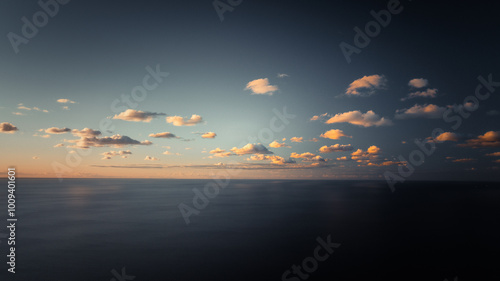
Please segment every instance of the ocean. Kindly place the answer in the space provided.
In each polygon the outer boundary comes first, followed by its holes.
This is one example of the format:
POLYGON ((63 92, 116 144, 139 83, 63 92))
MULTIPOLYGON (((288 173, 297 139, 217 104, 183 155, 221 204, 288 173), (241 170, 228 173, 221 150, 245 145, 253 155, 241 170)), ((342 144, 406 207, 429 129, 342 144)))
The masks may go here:
POLYGON ((237 180, 230 180, 228 185, 193 203, 194 194, 203 194, 204 186, 212 180, 140 179, 65 179, 61 183, 56 179, 17 179, 16 200, 16 274, 8 273, 7 256, 7 187, 0 190, 1 223, 0 240, 1 257, 0 280, 204 280, 413 280, 500 280, 500 184, 489 182, 406 182, 397 186, 393 194, 384 181, 237 180), (189 218, 188 225, 179 208, 180 203, 189 218))

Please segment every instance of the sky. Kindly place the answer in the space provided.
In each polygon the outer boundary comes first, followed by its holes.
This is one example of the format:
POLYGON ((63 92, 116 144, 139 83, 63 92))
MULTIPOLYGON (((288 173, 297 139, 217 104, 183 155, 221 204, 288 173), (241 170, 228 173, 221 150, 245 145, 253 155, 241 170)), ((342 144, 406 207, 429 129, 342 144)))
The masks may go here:
POLYGON ((180 1, 17 1, 1 1, 0 80, 0 175, 5 175, 8 167, 16 167, 19 177, 174 178, 358 179, 421 180, 499 180, 500 158, 500 83, 498 25, 494 11, 487 3, 471 2, 444 4, 427 1, 180 1))

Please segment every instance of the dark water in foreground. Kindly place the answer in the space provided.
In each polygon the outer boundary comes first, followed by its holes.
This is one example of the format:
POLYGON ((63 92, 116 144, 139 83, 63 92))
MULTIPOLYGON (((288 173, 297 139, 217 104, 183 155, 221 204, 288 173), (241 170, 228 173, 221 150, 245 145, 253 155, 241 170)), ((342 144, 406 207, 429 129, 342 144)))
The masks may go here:
MULTIPOLYGON (((1 237, 0 280, 114 280, 113 269, 121 275, 122 268, 137 280, 282 280, 283 273, 294 265, 301 265, 305 258, 314 256, 318 237, 342 244, 325 260, 317 263, 317 269, 300 278, 292 273, 288 280, 387 280, 452 280, 457 275, 459 280, 500 280, 500 183, 410 182, 400 185, 395 193, 391 193, 385 182, 335 181, 285 181, 233 180, 197 215, 191 216, 191 224, 187 226, 177 206, 183 202, 192 207, 193 187, 201 189, 210 180, 150 180, 66 179, 61 183, 51 179, 18 179, 17 184, 17 230, 16 275, 7 272, 7 242, 1 237)), ((6 233, 6 187, 0 190, 0 233, 6 233)), ((315 264, 309 259, 309 268, 315 264)), ((320 255, 327 253, 321 248, 320 255)))

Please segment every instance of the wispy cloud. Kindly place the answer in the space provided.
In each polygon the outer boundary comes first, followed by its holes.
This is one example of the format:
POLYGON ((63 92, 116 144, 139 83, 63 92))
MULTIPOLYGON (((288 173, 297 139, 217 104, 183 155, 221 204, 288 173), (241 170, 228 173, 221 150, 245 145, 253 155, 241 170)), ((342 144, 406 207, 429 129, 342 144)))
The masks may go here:
POLYGON ((60 103, 69 103, 74 104, 77 102, 67 99, 58 99, 57 102, 60 103))
POLYGON ((149 122, 155 117, 160 116, 164 116, 167 114, 163 113, 148 112, 131 109, 127 109, 126 111, 122 112, 121 113, 114 116, 113 119, 118 119, 127 121, 138 122, 149 122))
POLYGON ((174 134, 169 132, 161 132, 163 133, 149 134, 149 137, 158 138, 180 138, 178 137, 174 134))
POLYGON ((386 126, 393 125, 392 121, 379 116, 374 111, 370 110, 369 112, 363 113, 359 111, 351 111, 337 114, 329 119, 325 122, 326 124, 343 123, 347 123, 351 124, 366 127, 377 126, 386 126))
POLYGON ((416 104, 412 107, 398 110, 396 112, 395 118, 398 119, 419 118, 423 118, 436 119, 442 118, 443 114, 447 109, 446 107, 440 107, 434 104, 430 104, 420 105, 416 104))
POLYGON ((23 105, 23 103, 19 103, 17 108, 19 109, 31 111, 31 110, 38 111, 46 113, 50 112, 49 111, 45 109, 41 109, 37 107, 34 107, 30 108, 23 105))

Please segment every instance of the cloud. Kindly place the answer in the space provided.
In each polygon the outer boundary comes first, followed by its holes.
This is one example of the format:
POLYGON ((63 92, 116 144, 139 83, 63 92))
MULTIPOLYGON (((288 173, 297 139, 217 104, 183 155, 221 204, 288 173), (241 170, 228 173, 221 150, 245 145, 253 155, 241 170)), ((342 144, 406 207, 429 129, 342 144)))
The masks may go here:
POLYGON ((318 142, 320 140, 316 138, 313 138, 308 141, 314 142, 318 142))
POLYGON ((278 78, 282 78, 289 77, 289 75, 287 74, 282 73, 278 73, 277 76, 278 78))
POLYGON ((332 129, 320 135, 320 137, 325 138, 336 140, 340 139, 342 137, 347 137, 351 138, 353 137, 344 134, 342 130, 336 129, 332 129))
POLYGON ((355 152, 351 153, 351 158, 352 160, 356 160, 359 162, 364 162, 362 161, 368 162, 371 160, 377 160, 380 153, 381 153, 381 149, 375 145, 371 145, 365 152, 361 149, 356 150, 355 152))
POLYGON ((271 95, 276 91, 278 90, 278 87, 273 85, 269 85, 269 82, 267 78, 263 78, 265 79, 257 79, 249 82, 246 87, 245 90, 251 90, 253 95, 254 94, 266 94, 271 95))
POLYGON ((476 161, 476 159, 468 158, 461 158, 463 159, 458 159, 452 160, 452 162, 459 163, 464 163, 476 161))
POLYGON ((7 122, 2 122, 4 123, 0 123, 0 133, 7 133, 12 134, 19 130, 16 126, 12 124, 7 122))
POLYGON ((33 156, 32 159, 34 160, 38 160, 40 158, 37 156, 33 156))
POLYGON ((292 142, 296 142, 299 143, 303 142, 303 137, 294 137, 290 138, 291 143, 292 142))
POLYGON ((208 132, 203 134, 202 133, 202 138, 208 138, 212 139, 216 137, 217 135, 216 133, 212 132, 208 132))
POLYGON ((247 158, 247 160, 260 161, 266 160, 270 160, 271 162, 271 164, 283 165, 288 164, 292 164, 296 163, 296 161, 292 159, 288 159, 288 160, 282 157, 274 155, 265 155, 259 154, 257 155, 253 155, 249 158, 247 158))
POLYGON ((369 96, 375 93, 377 89, 382 89, 386 83, 386 78, 382 75, 372 75, 370 76, 365 76, 352 82, 347 89, 345 94, 348 96, 369 96))
POLYGON ((401 101, 404 101, 410 99, 419 97, 428 98, 436 98, 438 90, 436 89, 428 89, 424 91, 419 91, 411 93, 406 98, 402 98, 401 101))
POLYGON ((230 150, 237 155, 254 154, 273 154, 273 152, 269 151, 265 146, 259 143, 260 144, 252 144, 250 143, 241 148, 234 147, 230 150))
POLYGON ((70 110, 68 106, 63 106, 62 109, 65 110, 70 110))
POLYGON ((416 79, 411 79, 408 84, 410 86, 416 88, 422 88, 427 86, 428 85, 428 81, 427 79, 419 78, 414 78, 416 79))
POLYGON ((59 144, 54 145, 55 148, 59 147, 63 147, 66 146, 62 143, 59 143, 59 144))
POLYGON ((349 145, 344 145, 336 144, 334 145, 327 146, 323 146, 318 150, 322 153, 342 152, 348 151, 352 151, 353 149, 352 145, 348 144, 349 145))
POLYGON ((279 148, 284 147, 291 148, 291 146, 287 146, 286 143, 280 143, 276 141, 273 141, 273 142, 269 144, 269 147, 275 148, 279 148))
POLYGON ((149 137, 158 138, 178 138, 177 136, 169 132, 161 132, 163 133, 149 134, 149 137))
POLYGON ((110 137, 103 137, 99 138, 96 136, 100 135, 100 131, 96 131, 91 129, 86 128, 80 131, 74 130, 71 132, 76 136, 80 136, 80 139, 74 140, 66 140, 66 142, 72 143, 76 144, 68 147, 76 148, 87 149, 91 147, 104 147, 106 146, 121 147, 129 145, 150 145, 153 143, 147 140, 141 142, 133 139, 127 136, 118 135, 114 135, 110 137))
POLYGON ((342 157, 336 158, 336 160, 341 161, 349 161, 350 159, 348 157, 344 156, 342 157))
POLYGON ((214 155, 209 157, 209 158, 218 157, 222 158, 224 157, 228 157, 232 155, 234 155, 230 152, 226 152, 226 150, 218 148, 215 149, 210 151, 209 153, 214 155))
POLYGON ((459 139, 459 135, 455 133, 449 132, 445 132, 441 134, 434 140, 442 142, 448 141, 452 141, 457 142, 459 139))
POLYGON ((124 150, 120 151, 111 151, 102 153, 103 157, 102 159, 105 160, 110 159, 114 156, 122 156, 122 158, 127 158, 129 154, 130 155, 133 153, 129 150, 123 151, 124 150))
POLYGON ((457 146, 466 147, 478 148, 483 147, 500 147, 500 131, 491 131, 487 132, 483 135, 481 135, 474 139, 470 139, 464 144, 460 144, 457 146))
POLYGON ((166 117, 166 121, 167 123, 171 123, 175 126, 193 126, 203 121, 201 116, 194 114, 189 119, 178 116, 172 116, 166 117))
POLYGON ((155 158, 157 157, 146 156, 144 160, 153 161, 158 161, 161 159, 155 158))
POLYGON ((400 119, 417 118, 421 117, 422 118, 437 119, 442 118, 443 114, 447 109, 446 107, 440 107, 434 104, 430 104, 420 105, 416 104, 412 107, 407 109, 401 109, 396 111, 395 119, 400 119))
POLYGON ((52 127, 50 128, 44 130, 44 131, 49 134, 63 134, 71 131, 71 129, 67 128, 62 128, 52 127))
POLYGON ((12 112, 13 115, 15 115, 21 116, 26 115, 20 112, 12 112))
POLYGON ((46 113, 50 112, 49 111, 44 109, 41 109, 37 107, 30 108, 25 106, 21 103, 19 103, 17 108, 19 109, 31 111, 32 110, 38 111, 46 113))
POLYGON ((325 114, 317 115, 316 115, 310 118, 310 121, 315 121, 323 119, 323 118, 328 116, 328 113, 323 113, 325 114))
POLYGON ((60 103, 69 103, 74 104, 77 102, 73 101, 72 101, 68 99, 58 99, 57 102, 60 103))
POLYGON ((299 153, 292 152, 290 156, 290 158, 299 158, 303 160, 301 161, 308 162, 326 162, 326 160, 322 157, 318 155, 312 154, 314 153, 307 152, 299 154, 299 153))
POLYGON ((337 114, 329 119, 325 122, 326 124, 341 123, 349 123, 355 125, 366 127, 377 126, 386 126, 393 125, 392 121, 379 116, 371 110, 369 112, 363 113, 359 111, 351 111, 337 114))
POLYGON ((486 156, 500 157, 500 152, 495 152, 493 153, 487 154, 486 156))
POLYGON ((368 163, 368 166, 376 166, 380 167, 385 166, 390 166, 395 165, 400 166, 404 166, 408 163, 407 162, 397 161, 385 161, 381 163, 368 163))
POLYGON ((101 132, 97 130, 94 130, 89 128, 85 128, 81 130, 74 129, 71 131, 73 135, 84 138, 84 137, 88 138, 95 137, 101 135, 101 132))
POLYGON ((127 121, 140 122, 149 122, 155 117, 160 116, 164 116, 167 114, 163 113, 147 112, 131 109, 127 109, 126 111, 122 112, 119 114, 114 116, 112 119, 118 119, 127 121))

